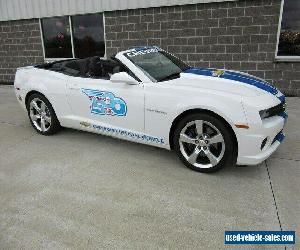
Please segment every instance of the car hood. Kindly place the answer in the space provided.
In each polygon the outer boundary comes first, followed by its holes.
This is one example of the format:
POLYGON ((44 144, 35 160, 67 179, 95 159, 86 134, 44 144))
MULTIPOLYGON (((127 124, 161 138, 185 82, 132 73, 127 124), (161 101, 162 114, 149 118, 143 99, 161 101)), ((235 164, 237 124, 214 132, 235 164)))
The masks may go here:
POLYGON ((269 93, 279 98, 279 97, 283 98, 281 93, 278 89, 262 79, 245 73, 235 71, 215 69, 209 68, 189 68, 181 73, 181 76, 175 84, 188 86, 194 88, 200 87, 202 88, 220 91, 227 92, 244 96, 256 96, 265 94, 269 93))

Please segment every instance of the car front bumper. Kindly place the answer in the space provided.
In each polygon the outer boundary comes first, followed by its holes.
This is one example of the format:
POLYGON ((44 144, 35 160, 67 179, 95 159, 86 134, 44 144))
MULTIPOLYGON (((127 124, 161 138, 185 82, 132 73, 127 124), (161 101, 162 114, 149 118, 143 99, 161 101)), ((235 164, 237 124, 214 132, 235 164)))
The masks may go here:
POLYGON ((285 112, 280 115, 269 118, 263 120, 260 126, 252 126, 247 130, 240 131, 237 137, 238 140, 239 150, 237 161, 237 165, 255 165, 260 163, 269 157, 275 152, 284 139, 285 136, 283 132, 283 129, 287 120, 287 113, 285 112))

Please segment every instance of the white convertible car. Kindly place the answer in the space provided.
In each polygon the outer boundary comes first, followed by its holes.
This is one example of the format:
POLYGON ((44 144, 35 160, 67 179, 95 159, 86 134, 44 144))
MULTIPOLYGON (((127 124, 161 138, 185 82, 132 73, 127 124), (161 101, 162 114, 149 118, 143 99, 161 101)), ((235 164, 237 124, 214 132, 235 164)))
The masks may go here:
POLYGON ((287 116, 285 109, 285 97, 280 91, 262 79, 246 74, 233 71, 190 67, 175 56, 157 47, 138 47, 120 52, 107 61, 97 57, 67 60, 20 68, 17 71, 14 83, 17 99, 27 112, 33 128, 42 135, 55 134, 62 126, 120 138, 176 151, 179 157, 187 167, 200 172, 212 172, 230 164, 252 165, 260 163, 271 155, 284 139, 283 129, 287 116))

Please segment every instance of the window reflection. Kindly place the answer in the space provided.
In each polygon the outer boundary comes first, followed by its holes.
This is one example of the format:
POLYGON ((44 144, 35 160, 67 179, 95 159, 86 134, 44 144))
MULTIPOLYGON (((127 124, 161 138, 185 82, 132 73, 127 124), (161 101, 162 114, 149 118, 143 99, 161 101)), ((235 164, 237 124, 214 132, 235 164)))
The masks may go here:
POLYGON ((72 58, 72 53, 71 38, 70 33, 69 18, 65 16, 66 17, 58 17, 44 18, 41 22, 43 34, 43 38, 45 51, 45 58, 72 58))
POLYGON ((91 56, 95 56, 95 55, 103 57, 105 53, 104 35, 103 24, 103 18, 102 14, 91 14, 87 15, 83 15, 73 16, 72 19, 73 39, 75 58, 83 58, 91 56))

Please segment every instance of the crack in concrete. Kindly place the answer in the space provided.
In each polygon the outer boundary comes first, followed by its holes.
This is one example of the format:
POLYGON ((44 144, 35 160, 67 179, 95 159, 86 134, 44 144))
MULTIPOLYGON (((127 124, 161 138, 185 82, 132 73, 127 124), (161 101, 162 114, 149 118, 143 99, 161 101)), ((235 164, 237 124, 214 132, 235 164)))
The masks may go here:
MULTIPOLYGON (((270 188, 272 193, 274 203, 276 211, 277 219, 280 227, 280 231, 284 231, 282 230, 282 226, 279 214, 279 210, 278 208, 276 199, 273 187, 270 173, 268 167, 267 160, 264 161, 267 172, 268 177, 269 181, 270 188)), ((284 248, 285 250, 287 249, 285 245, 284 248)))
POLYGON ((274 202, 274 203, 276 210, 277 217, 279 224, 281 232, 282 230, 282 225, 280 220, 278 208, 274 192, 271 178, 270 173, 268 167, 267 161, 263 162, 265 163, 265 165, 267 172, 269 181, 270 187, 272 194, 274 202))

